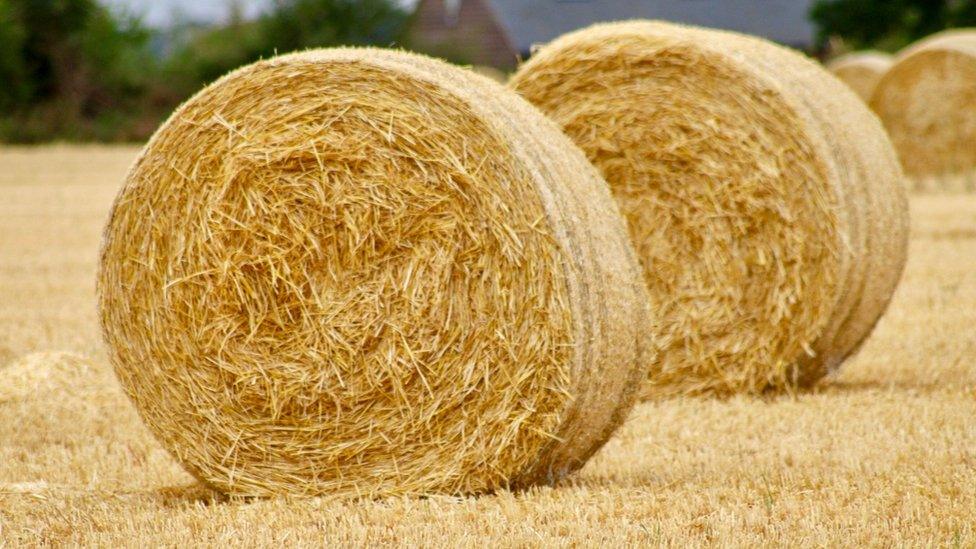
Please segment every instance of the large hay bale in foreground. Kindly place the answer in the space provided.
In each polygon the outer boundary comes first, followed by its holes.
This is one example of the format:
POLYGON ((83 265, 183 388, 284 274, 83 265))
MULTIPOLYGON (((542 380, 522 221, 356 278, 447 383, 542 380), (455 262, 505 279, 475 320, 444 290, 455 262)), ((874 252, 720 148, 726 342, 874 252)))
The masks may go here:
POLYGON ((901 170, 880 124, 855 94, 815 62, 765 41, 740 35, 661 23, 635 22, 599 25, 563 36, 541 50, 518 70, 509 84, 559 123, 602 171, 627 218, 654 306, 654 335, 662 350, 650 374, 650 394, 755 392, 812 383, 836 367, 859 346, 884 311, 902 271, 907 247, 907 207, 901 170))
POLYGON ((840 56, 830 61, 827 65, 828 69, 852 89, 865 101, 870 101, 877 84, 893 63, 893 57, 887 53, 872 51, 860 51, 840 56))
POLYGON ((893 66, 880 81, 871 100, 871 106, 882 120, 899 154, 907 175, 916 179, 935 177, 957 178, 962 177, 976 179, 976 30, 960 30, 941 33, 922 41, 899 54, 893 66))
POLYGON ((472 72, 422 57, 387 50, 316 50, 260 62, 231 73, 190 100, 154 135, 128 176, 107 225, 98 284, 102 327, 118 376, 152 431, 195 476, 222 491, 262 496, 282 492, 363 496, 478 492, 554 481, 581 466, 625 417, 647 362, 643 345, 648 302, 624 222, 599 174, 555 125, 507 89, 472 72))

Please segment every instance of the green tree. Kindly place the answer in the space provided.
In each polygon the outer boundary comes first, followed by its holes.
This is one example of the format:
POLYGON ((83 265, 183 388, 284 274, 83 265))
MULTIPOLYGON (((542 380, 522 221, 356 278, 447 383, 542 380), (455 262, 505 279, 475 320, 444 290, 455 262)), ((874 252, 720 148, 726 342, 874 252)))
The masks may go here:
POLYGON ((15 141, 33 141, 59 137, 69 139, 128 139, 119 121, 141 110, 145 90, 152 77, 153 59, 148 49, 149 33, 134 19, 118 18, 95 0, 0 0, 0 70, 4 78, 3 91, 0 95, 0 138, 15 141))
POLYGON ((276 0, 274 9, 262 22, 263 32, 266 42, 264 54, 271 54, 273 50, 288 51, 304 48, 340 45, 365 45, 369 44, 390 45, 398 38, 407 15, 398 4, 389 0, 276 0))
POLYGON ((5 112, 24 102, 31 92, 26 77, 26 69, 24 65, 23 54, 25 35, 23 28, 18 24, 12 5, 8 0, 0 0, 0 82, 4 83, 0 87, 0 112, 5 112))
POLYGON ((946 28, 970 26, 976 25, 976 0, 818 0, 811 9, 811 18, 818 27, 819 39, 823 45, 831 37, 841 37, 847 44, 856 49, 873 48, 887 50, 896 50, 914 41, 946 28))
POLYGON ((264 48, 264 42, 260 28, 255 22, 234 22, 230 25, 214 28, 192 28, 182 32, 190 37, 172 53, 165 62, 165 75, 173 94, 179 98, 184 98, 204 85, 213 81, 235 68, 259 58, 264 48))
POLYGON ((267 12, 253 21, 244 20, 238 11, 228 24, 216 27, 185 26, 169 35, 180 37, 165 60, 158 59, 149 45, 155 37, 161 45, 168 35, 151 33, 136 19, 111 12, 97 0, 0 0, 0 141, 30 142, 53 139, 84 140, 130 140, 146 138, 173 107, 205 84, 240 66, 280 52, 323 46, 375 44, 388 45, 396 41, 407 16, 397 0, 275 0, 267 12))
POLYGON ((275 54, 310 48, 346 45, 390 45, 396 42, 408 15, 395 0, 276 0, 267 13, 253 21, 232 20, 227 26, 200 30, 175 51, 166 64, 167 79, 174 84, 182 95, 190 93, 237 67, 275 54))

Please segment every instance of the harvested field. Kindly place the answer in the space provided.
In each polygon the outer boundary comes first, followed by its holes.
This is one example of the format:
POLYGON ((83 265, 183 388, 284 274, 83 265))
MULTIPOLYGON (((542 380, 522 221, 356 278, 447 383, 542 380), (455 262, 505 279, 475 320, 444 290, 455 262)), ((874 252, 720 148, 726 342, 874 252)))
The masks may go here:
MULTIPOLYGON (((890 310, 863 349, 839 374, 810 393, 778 398, 684 398, 640 405, 623 428, 579 474, 554 487, 471 498, 397 499, 355 503, 320 499, 225 500, 199 486, 161 447, 140 422, 112 376, 97 330, 94 285, 100 230, 136 148, 51 148, 0 150, 0 318, 0 380, 26 356, 41 352, 73 353, 88 372, 66 384, 42 382, 28 399, 20 391, 0 393, 0 545, 45 544, 125 545, 170 544, 302 545, 370 543, 545 546, 596 543, 871 545, 976 545, 976 321, 976 196, 934 194, 912 197, 913 231, 909 266, 890 310)), ((50 371, 65 372, 63 360, 50 371)))

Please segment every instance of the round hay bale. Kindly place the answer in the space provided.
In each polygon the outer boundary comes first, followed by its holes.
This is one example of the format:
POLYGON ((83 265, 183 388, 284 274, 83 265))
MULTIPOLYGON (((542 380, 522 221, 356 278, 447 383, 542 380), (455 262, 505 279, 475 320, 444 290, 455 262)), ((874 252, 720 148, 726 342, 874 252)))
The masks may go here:
POLYGON ((36 397, 39 393, 53 390, 62 393, 59 398, 67 397, 69 392, 81 385, 83 381, 91 375, 92 368, 90 362, 84 356, 62 351, 43 351, 25 355, 4 367, 0 367, 0 402, 26 399, 36 397))
POLYGON ((873 51, 863 51, 846 54, 833 59, 826 65, 829 70, 852 89, 865 101, 869 101, 873 94, 874 90, 881 78, 893 64, 892 56, 886 53, 873 51))
POLYGON ((910 47, 898 55, 893 66, 879 82, 870 104, 885 126, 899 154, 906 173, 916 179, 931 177, 967 177, 976 175, 976 30, 960 30, 937 34, 910 47))
POLYGON ((907 203, 900 169, 884 130, 860 99, 819 65, 794 52, 759 39, 736 34, 648 21, 598 25, 563 36, 541 50, 514 74, 509 85, 559 123, 603 173, 629 223, 632 238, 641 260, 654 311, 653 337, 661 351, 649 375, 648 395, 755 392, 810 384, 838 366, 870 332, 886 306, 902 272, 907 246, 907 203))
POLYGON ((100 318, 117 376, 152 431, 194 476, 223 492, 250 495, 292 493, 366 497, 439 493, 466 494, 554 481, 581 466, 626 416, 649 359, 645 355, 647 299, 622 217, 598 172, 552 122, 507 89, 472 72, 418 55, 370 49, 308 51, 256 63, 226 76, 185 103, 155 134, 129 173, 106 227, 98 281, 100 318))
POLYGON ((503 84, 507 82, 507 74, 499 69, 489 66, 479 65, 471 66, 471 70, 496 82, 503 84))

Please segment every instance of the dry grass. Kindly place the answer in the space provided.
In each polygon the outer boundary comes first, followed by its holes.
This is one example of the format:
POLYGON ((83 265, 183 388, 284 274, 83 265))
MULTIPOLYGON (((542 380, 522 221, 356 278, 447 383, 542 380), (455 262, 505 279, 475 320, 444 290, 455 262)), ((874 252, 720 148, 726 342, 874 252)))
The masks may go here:
POLYGON ((36 351, 63 350, 91 357, 92 375, 61 391, 41 388, 33 397, 0 403, 0 544, 70 543, 127 546, 166 544, 317 545, 324 541, 354 543, 563 546, 589 542, 754 545, 975 545, 976 534, 976 344, 971 333, 976 322, 976 282, 971 265, 976 252, 976 196, 914 196, 912 254, 904 280, 888 315, 860 354, 833 380, 816 392, 791 398, 680 399, 639 406, 623 429, 580 474, 558 487, 472 498, 397 499, 362 503, 335 503, 325 499, 241 501, 219 499, 193 481, 144 429, 113 379, 97 335, 93 285, 100 227, 134 150, 56 149, 0 152, 0 191, 0 346, 4 365, 36 351))

